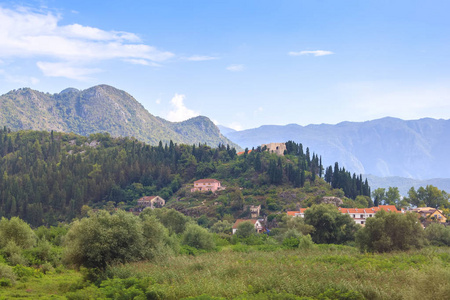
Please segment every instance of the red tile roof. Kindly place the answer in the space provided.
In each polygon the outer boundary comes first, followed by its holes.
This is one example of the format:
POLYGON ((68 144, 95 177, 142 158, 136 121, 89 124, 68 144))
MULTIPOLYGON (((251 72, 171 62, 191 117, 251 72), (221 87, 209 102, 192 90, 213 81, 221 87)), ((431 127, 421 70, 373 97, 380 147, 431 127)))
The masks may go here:
POLYGON ((258 220, 252 219, 237 219, 232 228, 235 229, 239 226, 238 225, 244 222, 251 222, 254 226, 257 221, 258 220))
POLYGON ((304 213, 307 208, 300 208, 300 211, 288 211, 287 214, 291 216, 295 216, 295 215, 300 213, 304 213))
MULTIPOLYGON (((243 152, 238 152, 237 155, 241 155, 245 153, 245 151, 241 151, 243 152)), ((251 153, 252 151, 253 150, 248 150, 248 152, 246 153, 251 153)))
POLYGON ((201 179, 196 181, 195 180, 194 184, 199 183, 219 183, 221 182, 215 179, 201 179))
MULTIPOLYGON (((381 205, 377 207, 365 208, 342 208, 340 207, 337 209, 343 213, 355 214, 368 213, 375 213, 381 210, 387 211, 389 212, 391 211, 401 213, 402 211, 397 210, 397 208, 393 205, 381 205)), ((287 215, 294 216, 300 213, 304 213, 307 208, 301 208, 300 211, 289 211, 288 210, 287 215)))

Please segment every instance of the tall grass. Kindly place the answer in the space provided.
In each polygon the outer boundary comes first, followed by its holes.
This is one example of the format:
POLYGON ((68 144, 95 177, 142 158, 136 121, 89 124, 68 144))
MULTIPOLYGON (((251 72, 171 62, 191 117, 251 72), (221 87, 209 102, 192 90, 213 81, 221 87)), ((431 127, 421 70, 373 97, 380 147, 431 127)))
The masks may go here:
POLYGON ((353 247, 318 246, 307 251, 291 250, 279 250, 270 252, 256 251, 225 251, 203 254, 199 256, 178 256, 161 263, 135 263, 119 267, 117 269, 127 269, 130 275, 138 277, 150 277, 152 280, 149 288, 162 298, 174 299, 205 294, 217 297, 234 298, 244 294, 257 294, 263 292, 289 293, 294 295, 314 297, 328 290, 355 291, 361 293, 366 299, 447 299, 450 294, 450 248, 428 248, 424 250, 385 254, 360 254, 353 247))

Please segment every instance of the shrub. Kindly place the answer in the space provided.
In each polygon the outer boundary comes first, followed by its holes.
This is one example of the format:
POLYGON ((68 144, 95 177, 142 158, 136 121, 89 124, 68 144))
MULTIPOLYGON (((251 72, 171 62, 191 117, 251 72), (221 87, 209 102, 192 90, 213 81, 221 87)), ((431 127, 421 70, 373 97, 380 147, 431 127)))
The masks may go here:
POLYGON ((425 236, 432 245, 441 246, 450 246, 450 227, 446 227, 440 224, 436 223, 432 223, 427 227, 426 228, 424 232, 425 236))
POLYGON ((0 286, 10 286, 14 284, 16 280, 16 276, 14 272, 12 267, 0 263, 0 286))
POLYGON ((422 247, 424 242, 423 235, 423 230, 417 220, 417 217, 411 213, 403 214, 392 212, 380 211, 376 213, 375 217, 367 219, 366 226, 357 233, 356 241, 361 251, 378 252, 388 252, 396 250, 404 251, 414 247, 418 248, 422 247))
POLYGON ((212 250, 215 246, 213 235, 204 228, 198 225, 194 224, 188 224, 187 228, 182 237, 183 244, 193 247, 197 249, 212 250))
POLYGON ((65 261, 78 267, 83 266, 89 268, 97 268, 104 271, 108 264, 117 263, 122 263, 139 260, 144 257, 144 241, 142 225, 138 217, 121 210, 112 215, 105 211, 101 211, 79 221, 75 221, 67 234, 65 241, 66 248, 65 257, 65 261))
POLYGON ((1 218, 0 225, 0 248, 5 247, 11 240, 18 246, 23 249, 31 248, 35 244, 36 240, 36 236, 30 226, 18 217, 13 217, 9 220, 3 217, 1 218))
POLYGON ((359 228, 348 214, 342 214, 334 205, 328 204, 321 204, 319 205, 315 205, 305 211, 305 223, 313 226, 315 230, 311 232, 312 240, 316 243, 325 243, 342 244, 355 239, 355 234, 359 228))
POLYGON ((248 238, 252 236, 256 235, 256 231, 254 225, 249 221, 245 221, 247 222, 243 222, 238 225, 237 228, 235 235, 239 238, 248 238))

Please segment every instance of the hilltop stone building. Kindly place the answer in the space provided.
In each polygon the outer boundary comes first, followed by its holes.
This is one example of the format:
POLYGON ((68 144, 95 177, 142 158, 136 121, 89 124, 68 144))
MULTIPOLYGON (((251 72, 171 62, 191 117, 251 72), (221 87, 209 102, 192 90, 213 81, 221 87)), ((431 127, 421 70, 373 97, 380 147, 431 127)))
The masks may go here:
POLYGON ((282 156, 284 155, 284 151, 287 150, 285 143, 272 143, 268 144, 265 144, 261 145, 261 149, 262 148, 266 147, 268 152, 275 153, 282 156))

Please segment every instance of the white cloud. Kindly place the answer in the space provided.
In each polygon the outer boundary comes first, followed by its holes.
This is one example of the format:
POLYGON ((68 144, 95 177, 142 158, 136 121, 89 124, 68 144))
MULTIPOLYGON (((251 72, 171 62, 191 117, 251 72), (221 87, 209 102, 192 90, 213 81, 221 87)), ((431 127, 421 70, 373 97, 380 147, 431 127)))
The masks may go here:
POLYGON ((154 102, 158 105, 161 104, 161 99, 158 99, 154 102))
POLYGON ((207 56, 203 56, 195 55, 197 56, 186 57, 185 60, 192 61, 200 61, 217 60, 218 58, 219 57, 207 56))
POLYGON ((101 70, 96 68, 84 68, 76 66, 70 63, 62 62, 53 63, 49 62, 37 62, 37 65, 44 75, 50 77, 64 77, 77 80, 84 81, 91 79, 91 78, 87 76, 96 73, 101 72, 101 70))
POLYGON ((238 122, 233 122, 229 124, 228 123, 227 127, 231 128, 237 131, 241 131, 243 129, 242 125, 238 122))
MULTIPOLYGON (((25 57, 37 57, 41 62, 46 59, 53 61, 57 60, 61 63, 68 63, 77 64, 80 70, 85 69, 82 73, 94 70, 90 68, 83 68, 83 65, 88 65, 105 60, 119 59, 136 64, 152 65, 152 62, 160 62, 175 56, 171 53, 159 50, 154 47, 144 44, 136 34, 122 31, 106 31, 98 28, 80 25, 81 24, 60 25, 61 17, 50 12, 37 12, 24 8, 13 10, 0 7, 0 57, 18 58, 25 57)), ((84 76, 74 75, 67 76, 60 72, 50 72, 56 76, 75 78, 84 78, 84 76)))
POLYGON ((315 56, 322 56, 334 54, 334 53, 330 51, 320 50, 317 50, 313 51, 309 51, 291 52, 287 53, 292 56, 308 55, 311 54, 315 56))
POLYGON ((243 71, 245 69, 244 65, 238 64, 233 64, 231 65, 226 68, 228 71, 237 72, 243 71))
POLYGON ((0 70, 0 74, 4 79, 6 81, 11 83, 15 83, 23 85, 36 85, 38 82, 39 84, 39 79, 32 77, 27 76, 13 75, 6 72, 5 70, 1 69, 0 70))
POLYGON ((171 101, 172 110, 168 112, 167 118, 169 121, 176 122, 180 122, 199 115, 199 113, 193 110, 187 108, 184 103, 185 95, 175 94, 171 101))
POLYGON ((151 66, 156 67, 160 67, 161 65, 154 62, 149 61, 144 59, 125 59, 122 61, 128 62, 132 64, 138 65, 151 66))

